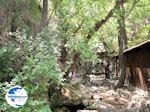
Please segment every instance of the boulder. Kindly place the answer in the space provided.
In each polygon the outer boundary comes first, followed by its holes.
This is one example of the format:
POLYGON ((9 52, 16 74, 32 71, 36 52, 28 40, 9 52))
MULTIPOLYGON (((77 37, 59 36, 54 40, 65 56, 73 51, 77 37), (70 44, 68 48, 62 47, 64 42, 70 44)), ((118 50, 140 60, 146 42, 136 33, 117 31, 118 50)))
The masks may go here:
POLYGON ((49 96, 50 108, 51 108, 53 112, 70 112, 71 108, 72 110, 73 108, 78 110, 79 109, 83 109, 84 107, 83 102, 82 104, 83 96, 80 92, 79 86, 76 84, 77 85, 64 84, 63 86, 59 85, 59 86, 54 83, 51 86, 50 84, 49 92, 49 96))

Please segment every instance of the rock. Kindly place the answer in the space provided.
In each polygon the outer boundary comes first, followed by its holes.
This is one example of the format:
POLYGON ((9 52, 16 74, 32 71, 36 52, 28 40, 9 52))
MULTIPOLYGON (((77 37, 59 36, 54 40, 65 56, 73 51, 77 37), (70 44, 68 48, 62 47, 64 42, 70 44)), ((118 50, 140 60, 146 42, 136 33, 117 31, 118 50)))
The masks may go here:
POLYGON ((100 95, 98 94, 94 94, 92 97, 93 99, 98 100, 98 99, 101 100, 102 99, 100 95))
POLYGON ((137 91, 133 92, 139 96, 146 97, 148 96, 148 92, 146 91, 144 91, 140 89, 136 88, 136 90, 137 91))
POLYGON ((131 108, 137 107, 136 106, 136 102, 135 101, 131 101, 128 105, 127 109, 128 107, 128 109, 131 108))
POLYGON ((103 112, 117 112, 117 111, 113 109, 102 108, 98 111, 103 112))
POLYGON ((99 112, 96 110, 79 110, 76 112, 99 112))
MULTIPOLYGON (((138 95, 136 95, 137 96, 131 99, 132 100, 129 104, 127 108, 130 110, 133 110, 131 112, 150 112, 150 101, 148 99, 144 99, 144 98, 138 95)), ((130 111, 129 111, 130 112, 130 111)))
POLYGON ((74 85, 70 85, 68 84, 67 86, 67 84, 62 87, 62 86, 57 87, 57 84, 56 86, 54 82, 49 89, 49 96, 50 106, 53 112, 66 112, 68 111, 64 111, 62 110, 66 110, 75 106, 76 107, 80 106, 82 105, 83 95, 78 91, 80 91, 79 87, 77 87, 74 85))
POLYGON ((96 91, 98 88, 96 86, 92 86, 94 87, 91 87, 91 91, 96 91))
POLYGON ((128 90, 118 89, 117 92, 120 96, 121 97, 127 98, 128 99, 132 96, 131 92, 127 91, 128 90))
POLYGON ((86 106, 90 105, 89 104, 89 100, 85 99, 84 101, 83 99, 83 104, 86 106))

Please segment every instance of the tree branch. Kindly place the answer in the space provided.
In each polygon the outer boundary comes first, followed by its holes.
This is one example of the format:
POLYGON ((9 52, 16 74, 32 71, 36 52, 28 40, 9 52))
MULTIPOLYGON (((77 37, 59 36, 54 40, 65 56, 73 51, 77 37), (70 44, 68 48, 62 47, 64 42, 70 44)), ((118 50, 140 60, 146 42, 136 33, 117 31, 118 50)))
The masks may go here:
POLYGON ((101 20, 96 22, 95 25, 92 29, 92 30, 89 31, 87 38, 89 41, 91 39, 95 32, 97 32, 108 20, 113 16, 114 12, 114 11, 120 3, 118 2, 117 1, 114 7, 113 7, 105 17, 105 18, 101 20))
POLYGON ((126 18, 130 15, 133 10, 135 6, 140 0, 134 0, 133 4, 129 12, 126 16, 125 18, 126 18))
POLYGON ((73 36, 74 38, 76 34, 81 28, 82 24, 83 23, 79 24, 77 29, 73 32, 73 36))

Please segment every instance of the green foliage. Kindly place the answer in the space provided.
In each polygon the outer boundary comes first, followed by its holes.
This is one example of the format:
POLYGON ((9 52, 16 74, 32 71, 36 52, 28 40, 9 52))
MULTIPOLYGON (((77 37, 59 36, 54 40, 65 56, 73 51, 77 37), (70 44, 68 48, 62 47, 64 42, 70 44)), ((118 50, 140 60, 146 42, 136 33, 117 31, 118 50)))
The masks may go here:
POLYGON ((131 47, 140 43, 146 41, 150 39, 150 26, 146 26, 142 28, 138 31, 138 32, 135 37, 129 40, 128 41, 128 46, 131 47))
POLYGON ((1 87, 1 92, 3 93, 2 95, 3 97, 7 88, 11 86, 16 84, 21 85, 25 88, 28 93, 29 99, 26 105, 25 106, 18 109, 14 109, 7 105, 6 102, 2 96, 2 98, 1 106, 1 110, 5 111, 18 112, 24 112, 28 111, 39 112, 50 112, 50 110, 48 104, 48 95, 47 90, 48 92, 49 83, 51 83, 51 81, 55 81, 58 85, 63 83, 62 82, 62 75, 59 70, 57 64, 56 59, 57 53, 57 49, 54 49, 57 47, 58 41, 56 41, 56 36, 55 32, 50 32, 50 28, 45 28, 37 37, 34 41, 31 37, 27 37, 26 33, 24 31, 15 33, 15 35, 18 39, 17 40, 21 43, 22 47, 20 50, 21 51, 23 50, 26 60, 23 67, 22 66, 22 71, 15 75, 15 78, 11 81, 11 85, 3 83, 4 87, 1 87))
MULTIPOLYGON (((18 30, 14 35, 15 42, 11 40, 12 42, 0 48, 0 77, 6 76, 10 76, 14 77, 10 83, 5 82, 0 84, 0 94, 1 92, 0 101, 0 109, 7 112, 50 112, 48 104, 47 91, 49 86, 52 80, 58 84, 63 84, 63 78, 62 80, 63 73, 60 72, 58 65, 57 59, 59 52, 57 48, 61 44, 61 40, 66 40, 65 46, 67 49, 67 61, 72 59, 73 56, 72 53, 75 49, 80 55, 80 58, 84 61, 95 61, 97 57, 96 55, 97 51, 95 49, 102 47, 102 51, 106 51, 110 54, 118 51, 118 28, 117 17, 122 13, 115 9, 115 14, 98 30, 100 31, 95 32, 91 39, 87 42, 86 38, 90 30, 94 31, 93 27, 94 27, 96 22, 102 20, 114 6, 116 0, 51 0, 49 6, 55 8, 55 17, 49 22, 54 24, 50 24, 45 28, 43 28, 41 33, 39 33, 37 37, 34 38, 30 36, 32 32, 31 30, 33 26, 32 22, 38 23, 41 18, 41 11, 39 7, 41 5, 39 0, 17 0, 13 1, 5 0, 0 0, 0 6, 8 8, 10 14, 16 17, 17 26, 18 30), (4 98, 5 92, 6 94, 6 89, 17 84, 22 85, 27 91, 29 96, 29 100, 25 106, 19 109, 14 109, 9 106, 6 102, 4 98), (16 63, 19 63, 15 60, 20 59, 19 57, 23 57, 23 60, 19 60, 24 64, 18 66, 22 69, 15 70, 16 63), (22 20, 23 13, 25 13, 27 17, 30 17, 26 20, 22 20), (12 3, 16 3, 13 6, 12 3), (26 29, 25 31, 21 29, 26 29)), ((125 16, 126 27, 128 38, 129 47, 146 40, 150 39, 149 33, 150 29, 149 24, 149 0, 141 0, 134 5, 134 1, 127 0, 125 4, 125 16)), ((9 24, 7 29, 11 29, 9 24)), ((50 10, 48 14, 53 11, 50 10)))
POLYGON ((97 58, 95 52, 94 53, 88 44, 87 46, 87 44, 82 38, 78 40, 76 47, 77 51, 80 51, 78 52, 82 55, 80 55, 83 60, 93 60, 97 58))
MULTIPOLYGON (((128 47, 131 47, 142 42, 150 39, 149 36, 150 38, 149 34, 150 30, 149 21, 150 10, 149 6, 150 2, 149 0, 141 0, 137 2, 134 7, 132 11, 128 17, 127 25, 126 23, 128 30, 127 28, 128 33, 127 31, 129 37, 128 42, 128 47)), ((132 5, 131 3, 130 5, 132 5)), ((127 10, 129 10, 128 8, 127 10)))
MULTIPOLYGON (((56 13, 59 18, 60 22, 59 27, 59 31, 62 37, 67 39, 67 49, 70 56, 73 50, 77 50, 80 54, 80 57, 84 60, 95 60, 96 58, 96 52, 91 49, 95 49, 95 44, 90 44, 95 42, 93 42, 93 39, 98 41, 97 42, 97 43, 101 43, 101 38, 106 38, 108 41, 109 35, 111 39, 107 42, 111 43, 111 42, 116 35, 117 34, 113 34, 113 36, 109 34, 108 35, 104 37, 104 35, 94 35, 91 40, 90 39, 88 43, 87 44, 86 39, 87 34, 88 36, 89 30, 94 30, 92 29, 96 22, 104 18, 110 9, 109 7, 112 6, 113 8, 113 5, 114 1, 107 1, 99 0, 101 1, 89 0, 90 1, 82 0, 74 0, 76 1, 68 0, 64 0, 57 4, 58 6, 56 9, 56 13)), ((102 29, 102 33, 103 31, 106 35, 108 30, 110 32, 108 28, 106 29, 102 29)))
POLYGON ((6 80, 8 79, 6 78, 13 77, 14 77, 14 73, 13 62, 15 61, 17 52, 14 45, 10 43, 8 45, 1 48, 0 51, 0 79, 1 81, 6 80))
POLYGON ((28 6, 28 10, 33 18, 33 19, 38 21, 39 19, 40 21, 41 15, 41 11, 39 7, 40 7, 40 5, 37 0, 27 0, 29 1, 28 4, 29 2, 28 6))

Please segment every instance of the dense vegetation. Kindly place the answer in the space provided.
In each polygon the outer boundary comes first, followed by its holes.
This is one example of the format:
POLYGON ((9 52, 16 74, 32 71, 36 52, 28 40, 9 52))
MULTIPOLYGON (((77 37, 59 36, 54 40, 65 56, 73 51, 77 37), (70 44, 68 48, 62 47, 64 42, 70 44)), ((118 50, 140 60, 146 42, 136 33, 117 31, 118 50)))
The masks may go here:
MULTIPOLYGON (((122 56, 123 50, 139 43, 150 39, 150 25, 149 27, 150 19, 149 17, 150 13, 150 0, 0 0, 0 83, 0 111, 5 112, 50 112, 48 93, 48 88, 54 83, 58 86, 64 86, 64 78, 70 71, 84 75, 88 74, 90 63, 99 63, 103 60, 98 53, 105 52, 109 59, 114 55, 119 53, 120 57, 122 56), (23 107, 19 109, 11 108, 6 102, 4 98, 7 89, 13 85, 22 85, 27 90, 29 97, 27 104, 23 107)), ((124 78, 120 78, 121 83, 117 86, 120 87, 124 82, 124 78)), ((119 61, 123 64, 122 57, 119 61)), ((123 70, 125 68, 121 66, 123 70)))

